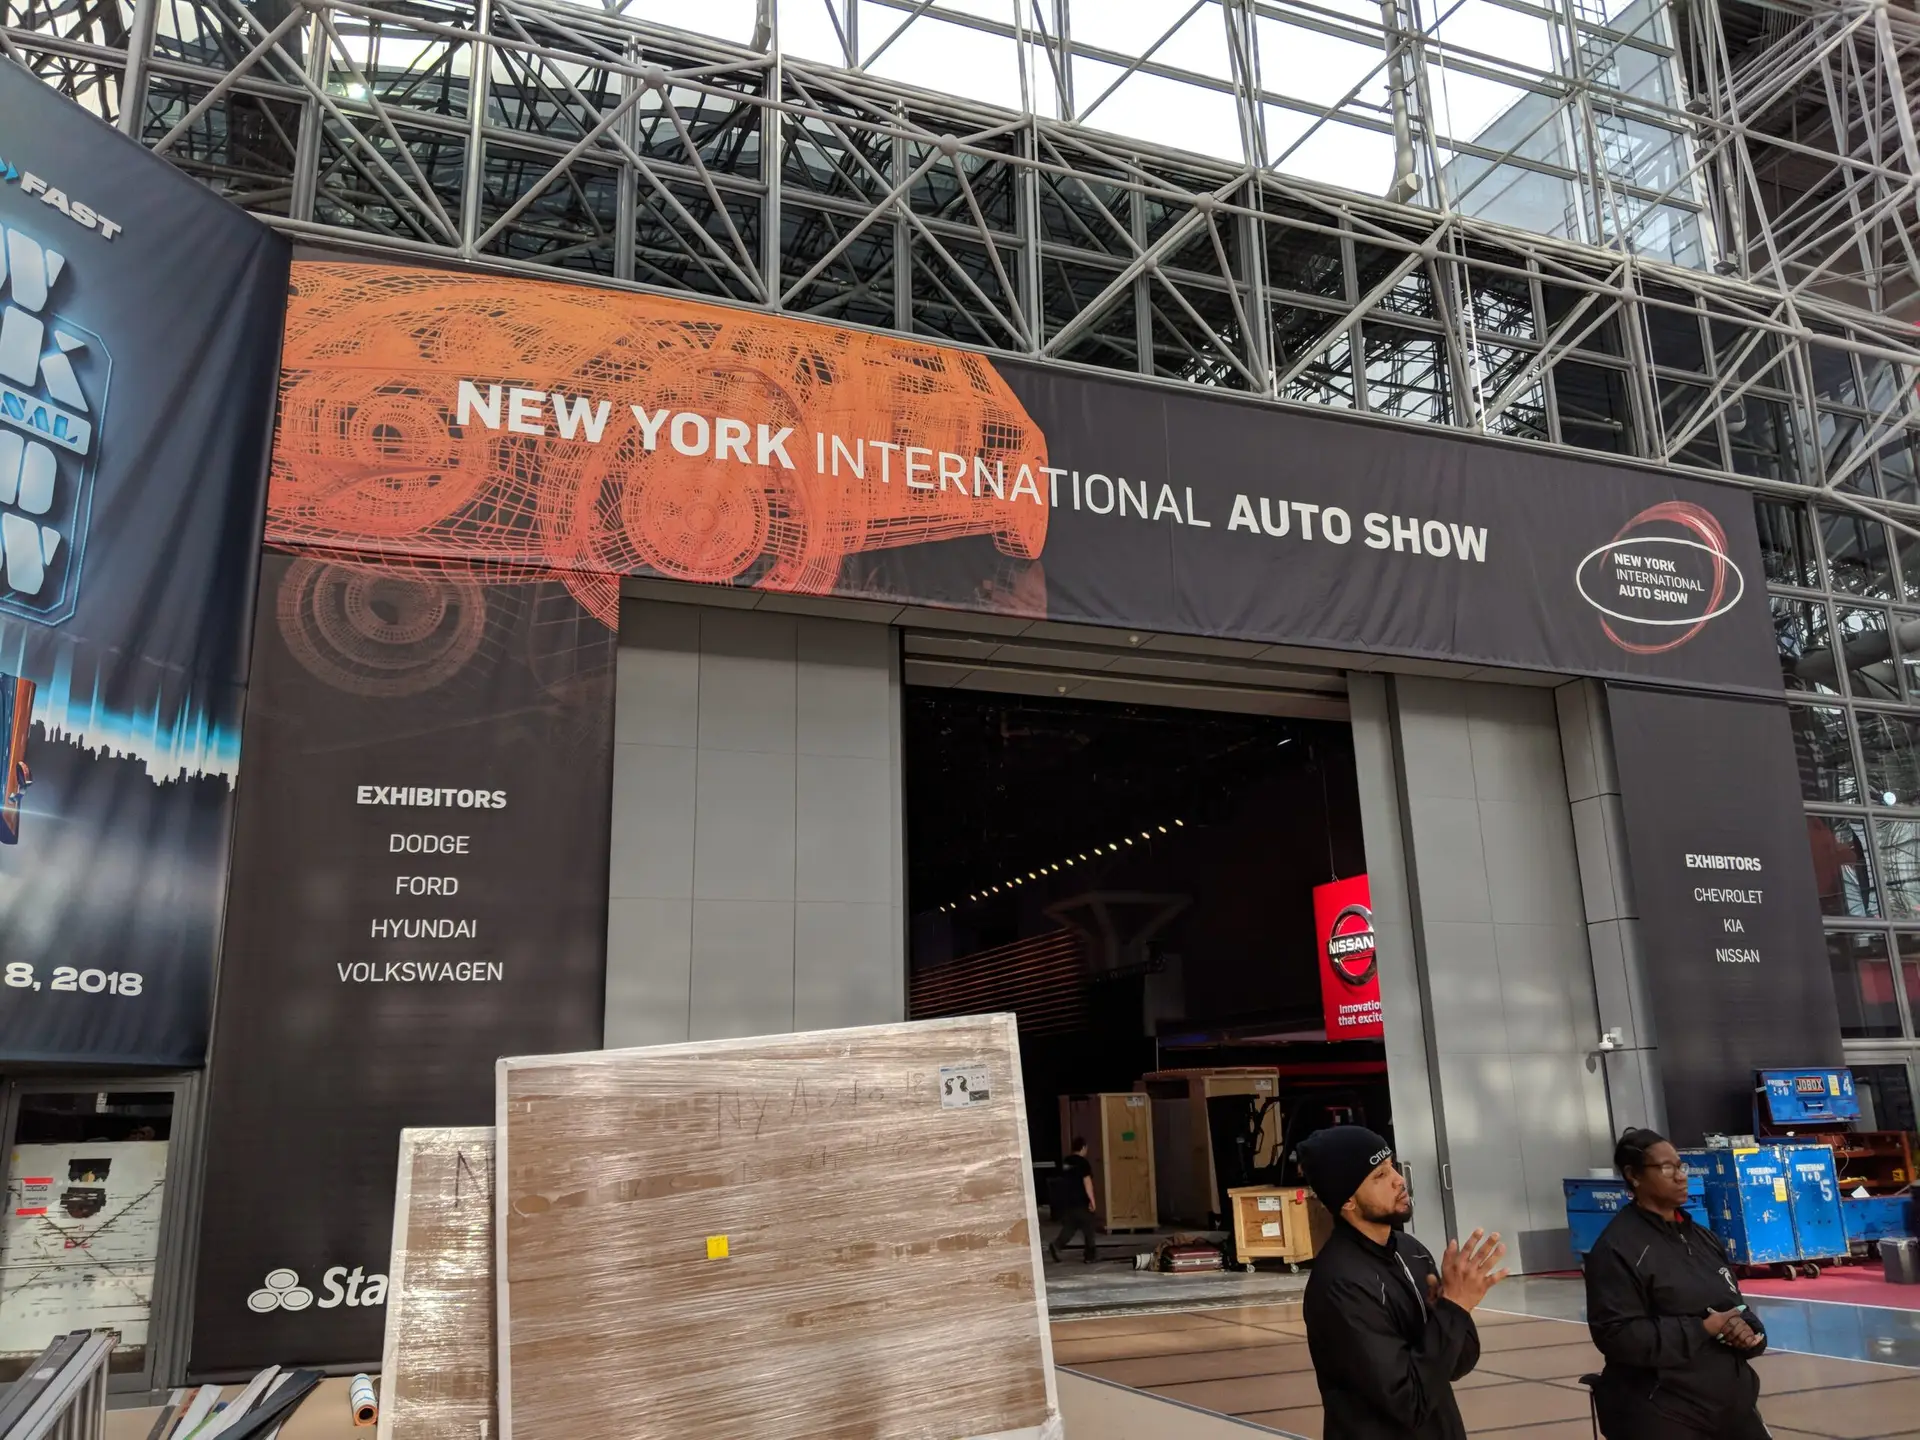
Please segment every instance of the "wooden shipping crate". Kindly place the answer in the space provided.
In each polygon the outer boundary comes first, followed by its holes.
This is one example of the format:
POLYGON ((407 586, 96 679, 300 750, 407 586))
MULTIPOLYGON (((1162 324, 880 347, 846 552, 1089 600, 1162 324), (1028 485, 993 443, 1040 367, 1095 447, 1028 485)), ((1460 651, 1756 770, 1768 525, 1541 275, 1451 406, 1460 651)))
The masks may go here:
POLYGON ((493 1127, 403 1129, 401 1136, 387 1305, 377 1440, 470 1440, 496 1434, 495 1397, 493 1127))
POLYGON ((1078 1137, 1088 1141, 1100 1225, 1107 1231, 1156 1228, 1158 1223, 1151 1098, 1141 1093, 1105 1093, 1059 1097, 1063 1151, 1078 1137))
MULTIPOLYGON (((1248 1095, 1263 1099, 1277 1095, 1278 1070, 1268 1067, 1160 1071, 1143 1076, 1135 1088, 1153 1101, 1158 1214, 1162 1221, 1201 1224, 1218 1210, 1219 1204, 1213 1145, 1206 1102, 1213 1096, 1248 1095)), ((1282 1131, 1278 1105, 1267 1111, 1255 1163, 1268 1165, 1277 1157, 1282 1131)))
POLYGON ((1333 1216, 1309 1189, 1302 1187, 1240 1187, 1229 1191, 1237 1256, 1244 1266, 1261 1259, 1281 1260, 1294 1267, 1315 1257, 1332 1232, 1333 1216))
POLYGON ((1060 1440, 1015 1020, 1006 1014, 500 1062, 497 1073, 499 1402, 502 1440, 963 1440, 1060 1440))

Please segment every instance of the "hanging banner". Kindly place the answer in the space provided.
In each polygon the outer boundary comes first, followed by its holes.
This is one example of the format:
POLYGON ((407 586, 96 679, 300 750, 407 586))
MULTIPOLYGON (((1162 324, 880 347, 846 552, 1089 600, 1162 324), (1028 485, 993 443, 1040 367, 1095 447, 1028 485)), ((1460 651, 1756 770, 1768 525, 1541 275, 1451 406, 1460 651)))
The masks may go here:
POLYGON ((1787 713, 1779 704, 1609 686, 1608 701, 1638 921, 1669 1125, 1677 1144, 1699 1144, 1706 1133, 1751 1133, 1754 1070, 1839 1065, 1843 1059, 1834 990, 1820 922, 1796 759, 1787 713))
POLYGON ((203 1062, 221 920, 266 457, 290 250, 266 228, 9 62, 0 74, 0 544, 0 1060, 182 1066, 203 1062))
POLYGON ((1378 1039, 1384 1034, 1368 875, 1360 875, 1316 886, 1313 891, 1314 918, 1327 1040, 1378 1039))
POLYGON ((661 297, 521 279, 325 261, 296 264, 268 523, 273 540, 292 549, 562 573, 583 604, 613 623, 619 576, 641 575, 1150 630, 1777 693, 1780 683, 1749 494, 1736 488, 1425 432, 1312 416, 1235 397, 1033 367, 927 343, 661 297))
POLYGON ((494 1063, 498 1056, 599 1049, 602 1037, 612 756, 614 634, 585 612, 561 584, 382 571, 269 554, 263 567, 233 881, 210 1084, 207 1167, 190 1368, 201 1376, 306 1360, 375 1365, 380 1355, 399 1133, 403 1127, 492 1124, 494 1063))

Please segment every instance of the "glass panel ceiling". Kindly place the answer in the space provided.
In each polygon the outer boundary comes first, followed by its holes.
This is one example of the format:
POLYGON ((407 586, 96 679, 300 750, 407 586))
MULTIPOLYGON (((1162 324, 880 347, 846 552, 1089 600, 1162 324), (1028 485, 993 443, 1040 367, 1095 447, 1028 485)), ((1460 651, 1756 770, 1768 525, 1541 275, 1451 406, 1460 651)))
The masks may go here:
POLYGON ((1694 159, 1692 121, 1675 103, 1682 91, 1668 0, 1574 0, 1569 8, 1503 0, 1170 0, 764 0, 628 0, 608 10, 749 46, 776 44, 784 54, 991 106, 1066 121, 1157 148, 1258 165, 1301 179, 1500 221, 1533 231, 1704 268, 1718 256, 1694 159))

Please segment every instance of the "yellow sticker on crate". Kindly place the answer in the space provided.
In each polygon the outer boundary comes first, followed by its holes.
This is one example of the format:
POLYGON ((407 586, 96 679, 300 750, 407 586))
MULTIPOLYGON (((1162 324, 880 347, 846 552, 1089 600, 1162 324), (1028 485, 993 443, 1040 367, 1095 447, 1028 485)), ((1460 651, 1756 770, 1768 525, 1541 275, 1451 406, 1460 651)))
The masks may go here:
POLYGON ((727 1259, 730 1255, 729 1237, 723 1234, 706 1237, 706 1255, 709 1260, 727 1259))
POLYGON ((1788 1183, 1784 1177, 1776 1177, 1773 1183, 1773 1190, 1775 1203, 1785 1203, 1789 1200, 1788 1183))

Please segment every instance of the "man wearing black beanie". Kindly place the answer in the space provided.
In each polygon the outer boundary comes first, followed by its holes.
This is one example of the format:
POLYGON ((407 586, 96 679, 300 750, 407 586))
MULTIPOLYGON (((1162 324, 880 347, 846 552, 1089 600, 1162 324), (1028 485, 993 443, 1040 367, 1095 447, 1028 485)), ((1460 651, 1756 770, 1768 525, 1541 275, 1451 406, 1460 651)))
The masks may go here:
POLYGON ((1311 1356, 1323 1402, 1325 1440, 1466 1440, 1467 1435, 1450 1384, 1470 1372, 1480 1358, 1477 1331, 1470 1313, 1507 1271, 1495 1268, 1506 1252, 1498 1235, 1475 1230, 1464 1247, 1451 1240, 1439 1268, 1426 1248, 1401 1228, 1412 1216, 1411 1198, 1385 1138, 1360 1126, 1336 1126, 1312 1134, 1297 1150, 1306 1180, 1336 1220, 1332 1234, 1314 1262, 1305 1297, 1304 1314, 1311 1356))

